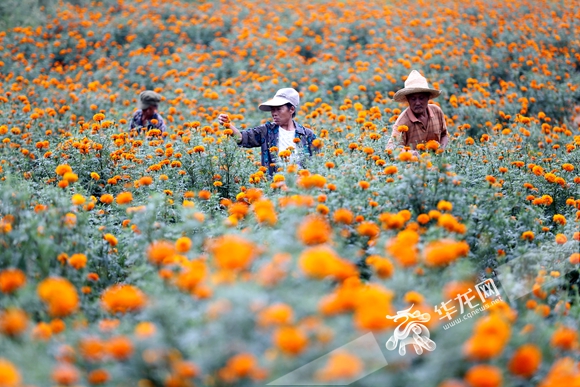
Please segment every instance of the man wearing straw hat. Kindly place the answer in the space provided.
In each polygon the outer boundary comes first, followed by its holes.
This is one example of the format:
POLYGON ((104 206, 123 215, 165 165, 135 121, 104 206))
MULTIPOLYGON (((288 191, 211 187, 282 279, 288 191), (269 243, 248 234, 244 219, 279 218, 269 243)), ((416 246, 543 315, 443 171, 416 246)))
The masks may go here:
POLYGON ((162 132, 166 132, 166 126, 164 120, 158 112, 158 105, 161 100, 161 96, 157 93, 151 90, 146 90, 139 95, 138 110, 134 113, 130 122, 130 129, 136 129, 140 132, 144 128, 147 130, 156 128, 162 132))
POLYGON ((387 149, 394 149, 397 147, 408 147, 412 149, 412 153, 417 155, 416 148, 418 144, 425 143, 432 140, 437 141, 444 150, 448 142, 448 135, 445 118, 443 112, 437 105, 429 104, 429 100, 438 97, 442 92, 429 87, 427 80, 417 70, 412 70, 405 83, 405 87, 397 92, 394 96, 394 100, 398 102, 408 102, 409 106, 400 115, 393 126, 392 135, 387 145, 387 149))
POLYGON ((238 145, 245 148, 261 147, 261 165, 267 168, 270 176, 276 172, 277 162, 281 158, 294 162, 302 167, 301 162, 303 155, 312 156, 315 151, 312 143, 316 136, 311 130, 297 123, 294 119, 300 100, 299 94, 294 88, 283 88, 278 90, 273 98, 259 105, 259 110, 270 112, 273 120, 264 124, 241 132, 230 122, 227 114, 219 114, 218 119, 221 125, 228 125, 237 139, 238 145))

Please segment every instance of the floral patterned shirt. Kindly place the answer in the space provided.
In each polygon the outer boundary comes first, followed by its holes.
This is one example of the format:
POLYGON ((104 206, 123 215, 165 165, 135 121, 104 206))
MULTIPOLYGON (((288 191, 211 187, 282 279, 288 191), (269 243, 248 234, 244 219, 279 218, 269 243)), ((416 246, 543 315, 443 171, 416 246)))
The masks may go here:
POLYGON ((142 110, 139 109, 134 113, 130 122, 130 129, 137 128, 140 132, 141 128, 146 128, 147 130, 151 129, 156 128, 164 132, 166 131, 166 126, 164 120, 161 115, 156 112, 154 113, 152 119, 143 123, 143 115, 142 110), (157 120, 157 124, 152 124, 150 121, 154 119, 157 120))
MULTIPOLYGON (((280 127, 274 123, 268 122, 263 125, 253 128, 241 131, 242 139, 238 146, 249 148, 256 147, 261 147, 261 164, 267 168, 271 177, 276 171, 279 151, 271 148, 275 147, 278 148, 279 133, 280 127)), ((295 122, 294 121, 295 131, 295 138, 301 139, 296 145, 296 152, 298 156, 296 160, 297 164, 301 165, 301 155, 313 156, 315 149, 312 144, 316 136, 312 131, 295 122)))

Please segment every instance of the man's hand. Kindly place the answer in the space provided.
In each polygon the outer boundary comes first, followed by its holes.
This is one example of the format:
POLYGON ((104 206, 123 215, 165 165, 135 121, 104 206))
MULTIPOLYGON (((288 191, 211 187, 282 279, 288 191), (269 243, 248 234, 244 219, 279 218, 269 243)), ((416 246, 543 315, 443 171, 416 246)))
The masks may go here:
POLYGON ((242 135, 240 131, 231 123, 228 115, 223 113, 218 116, 218 120, 220 124, 225 126, 227 128, 232 130, 234 135, 235 136, 238 143, 240 143, 242 139, 242 135))

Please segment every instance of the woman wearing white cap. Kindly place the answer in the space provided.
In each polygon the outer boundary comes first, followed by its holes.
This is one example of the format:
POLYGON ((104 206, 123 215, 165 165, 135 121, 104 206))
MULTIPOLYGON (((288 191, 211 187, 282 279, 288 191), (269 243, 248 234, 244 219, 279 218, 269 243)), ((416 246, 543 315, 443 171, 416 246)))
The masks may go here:
MULTIPOLYGON (((280 152, 290 150, 293 159, 301 153, 305 153, 311 156, 315 152, 311 142, 317 137, 312 131, 295 122, 294 119, 300 100, 298 92, 292 88, 279 89, 273 98, 259 105, 259 110, 271 112, 273 121, 241 132, 230 122, 229 127, 237 138, 239 146, 250 148, 255 147, 261 147, 261 164, 267 168, 270 175, 273 175, 276 170, 276 161, 280 152), (276 147, 277 153, 271 150, 276 147)), ((229 123, 229 117, 225 114, 219 114, 218 119, 221 125, 229 123)), ((300 163, 299 156, 296 161, 300 163)))
POLYGON ((409 107, 402 112, 393 126, 392 135, 387 145, 387 149, 393 149, 396 147, 409 147, 416 153, 415 149, 418 144, 434 140, 438 142, 442 148, 445 148, 448 142, 448 135, 445 118, 443 112, 437 105, 429 104, 429 100, 438 97, 441 93, 441 91, 429 87, 427 80, 417 70, 412 70, 405 83, 405 87, 397 92, 394 96, 394 100, 398 102, 408 102, 409 107))

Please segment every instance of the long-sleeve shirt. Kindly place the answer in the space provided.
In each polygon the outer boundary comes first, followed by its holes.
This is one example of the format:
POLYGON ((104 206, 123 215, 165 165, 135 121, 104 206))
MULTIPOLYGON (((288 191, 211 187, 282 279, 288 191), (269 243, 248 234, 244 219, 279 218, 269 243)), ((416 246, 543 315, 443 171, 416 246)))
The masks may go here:
POLYGON ((427 108, 427 112, 428 118, 426 127, 414 114, 410 108, 405 109, 400 115, 393 126, 391 137, 387 145, 387 149, 393 149, 397 147, 409 146, 414 150, 418 144, 434 140, 445 146, 448 139, 445 139, 448 135, 446 123, 444 115, 442 111, 437 105, 429 104, 427 108), (409 130, 401 132, 397 129, 403 125, 407 126, 409 130))
MULTIPOLYGON (((271 150, 272 146, 278 148, 279 144, 279 133, 280 127, 274 123, 268 122, 264 124, 247 130, 241 131, 242 139, 238 146, 249 148, 256 147, 261 147, 261 164, 267 168, 270 175, 273 175, 276 170, 276 162, 278 158, 279 149, 275 152, 271 150)), ((298 155, 305 153, 311 157, 314 152, 312 142, 317 136, 310 130, 295 122, 294 121, 295 131, 295 138, 301 139, 296 145, 298 155)))
POLYGON ((139 109, 134 113, 130 122, 130 129, 136 128, 139 130, 144 127, 146 131, 147 130, 154 128, 161 130, 161 132, 166 132, 166 126, 164 120, 156 111, 153 115, 150 120, 146 121, 143 120, 143 115, 142 110, 139 109), (157 124, 152 124, 150 121, 154 119, 157 120, 157 124))

